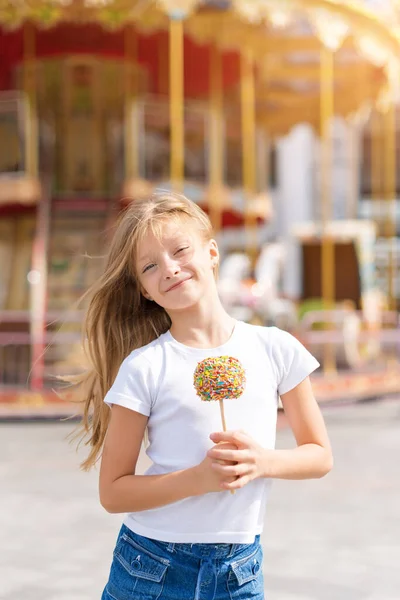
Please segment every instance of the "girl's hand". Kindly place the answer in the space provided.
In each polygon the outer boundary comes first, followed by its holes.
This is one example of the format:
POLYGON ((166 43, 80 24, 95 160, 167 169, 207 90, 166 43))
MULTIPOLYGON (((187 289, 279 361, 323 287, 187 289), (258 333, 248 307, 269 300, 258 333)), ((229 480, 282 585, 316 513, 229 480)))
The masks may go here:
MULTIPOLYGON (((197 493, 202 494, 213 492, 220 492, 229 489, 224 487, 225 484, 229 484, 235 481, 236 477, 219 471, 214 468, 215 465, 233 467, 236 463, 229 460, 219 459, 212 459, 207 454, 205 458, 195 469, 195 474, 197 490, 197 493)), ((238 447, 234 444, 225 442, 214 447, 226 451, 237 451, 238 447)))
POLYGON ((257 478, 266 476, 265 467, 266 458, 269 451, 262 447, 243 431, 228 431, 210 434, 210 439, 218 445, 208 451, 207 455, 212 461, 212 468, 221 478, 221 485, 224 490, 233 490, 241 488, 251 481, 257 478), (227 443, 236 449, 228 448, 226 444, 222 447, 221 442, 227 443), (223 461, 222 465, 219 461, 223 461))

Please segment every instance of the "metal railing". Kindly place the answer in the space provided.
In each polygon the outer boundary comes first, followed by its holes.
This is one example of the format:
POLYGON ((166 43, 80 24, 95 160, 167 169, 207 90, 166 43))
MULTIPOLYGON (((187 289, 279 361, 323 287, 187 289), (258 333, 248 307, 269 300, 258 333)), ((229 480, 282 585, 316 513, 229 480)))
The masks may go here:
MULTIPOLYGON (((81 346, 81 331, 82 311, 64 313, 51 311, 45 314, 45 329, 38 359, 43 361, 43 388, 49 389, 57 385, 57 377, 70 374, 74 374, 82 370, 83 364, 83 356, 81 346)), ((30 311, 0 311, 0 388, 31 388, 31 376, 34 366, 35 355, 34 348, 35 342, 31 330, 32 317, 30 311)))
POLYGON ((332 310, 317 310, 307 312, 300 321, 296 332, 304 345, 310 349, 313 354, 323 356, 322 348, 327 345, 335 347, 335 355, 340 364, 352 368, 367 366, 373 366, 374 362, 391 360, 400 356, 400 317, 398 311, 382 311, 379 322, 373 323, 366 321, 364 313, 358 310, 336 309, 332 310))
MULTIPOLYGON (((295 333, 304 344, 318 357, 318 348, 322 349, 326 343, 333 345, 339 362, 345 362, 349 368, 373 363, 375 358, 392 359, 399 356, 400 346, 400 322, 398 313, 389 310, 382 314, 381 325, 375 329, 369 328, 363 319, 361 311, 332 310, 333 311, 309 311, 297 326, 295 333), (328 322, 330 328, 324 328, 328 322)), ((43 362, 43 390, 60 387, 61 383, 57 378, 81 372, 84 367, 84 360, 82 348, 81 323, 83 315, 82 311, 61 312, 57 311, 48 311, 45 316, 45 330, 40 358, 43 362)), ((0 389, 32 389, 31 375, 34 365, 34 340, 30 330, 31 326, 31 313, 27 311, 0 311, 0 389)))

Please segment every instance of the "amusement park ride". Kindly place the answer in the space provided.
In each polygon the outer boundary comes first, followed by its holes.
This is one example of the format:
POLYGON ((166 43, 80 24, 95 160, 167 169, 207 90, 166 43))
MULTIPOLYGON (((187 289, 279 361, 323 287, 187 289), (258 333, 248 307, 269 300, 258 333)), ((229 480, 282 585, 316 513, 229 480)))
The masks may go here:
MULTIPOLYGON (((391 2, 377 15, 366 1, 313 0, 31 0, 27 2, 0 0, 0 253, 2 268, 0 283, 0 395, 1 415, 68 413, 71 409, 52 392, 51 374, 70 371, 82 365, 78 332, 81 313, 75 309, 77 300, 99 273, 105 234, 123 205, 157 188, 181 190, 209 213, 217 233, 228 226, 245 229, 247 255, 253 268, 258 257, 257 228, 270 218, 269 188, 271 151, 276 139, 287 134, 297 123, 309 123, 321 140, 320 221, 296 232, 303 245, 319 243, 318 291, 325 307, 333 311, 332 318, 325 311, 323 327, 301 327, 298 332, 305 342, 320 344, 324 374, 314 376, 314 386, 318 399, 361 397, 400 391, 400 377, 389 361, 373 372, 357 359, 358 370, 344 374, 336 369, 334 321, 344 308, 334 305, 338 301, 335 235, 332 222, 330 122, 338 114, 360 129, 377 118, 385 130, 385 162, 376 153, 371 168, 388 205, 385 234, 390 241, 395 237, 392 206, 395 200, 395 105, 399 75, 400 40, 393 25, 399 16, 391 2)), ((376 313, 357 327, 360 339, 388 340, 396 347, 397 321, 386 331, 376 313)), ((388 309, 396 316, 393 254, 388 271, 388 309)), ((368 285, 359 295, 360 309, 364 310, 371 293, 368 285)))

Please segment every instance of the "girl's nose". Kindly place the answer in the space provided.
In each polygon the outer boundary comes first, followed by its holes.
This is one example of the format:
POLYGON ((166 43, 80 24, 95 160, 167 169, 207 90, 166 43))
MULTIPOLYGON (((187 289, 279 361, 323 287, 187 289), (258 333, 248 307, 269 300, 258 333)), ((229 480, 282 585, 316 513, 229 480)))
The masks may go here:
POLYGON ((176 261, 172 260, 170 260, 165 262, 163 272, 164 270, 164 275, 166 279, 168 279, 177 275, 180 271, 181 270, 179 265, 176 261))

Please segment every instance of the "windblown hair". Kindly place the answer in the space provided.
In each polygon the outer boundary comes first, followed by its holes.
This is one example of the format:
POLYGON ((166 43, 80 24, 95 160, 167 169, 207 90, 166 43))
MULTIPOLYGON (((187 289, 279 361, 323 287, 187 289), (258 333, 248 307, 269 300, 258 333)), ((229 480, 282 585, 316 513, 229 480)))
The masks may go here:
POLYGON ((202 235, 205 241, 212 238, 212 228, 209 218, 196 204, 185 197, 171 192, 158 192, 145 199, 133 200, 120 216, 107 256, 104 273, 82 298, 90 298, 83 325, 84 351, 89 367, 84 373, 68 378, 79 402, 83 402, 83 417, 76 434, 90 449, 90 453, 80 466, 84 470, 90 470, 100 457, 110 417, 110 410, 103 400, 114 381, 123 360, 134 350, 151 342, 169 329, 172 322, 163 307, 149 300, 142 294, 136 271, 136 256, 138 244, 148 230, 159 236, 164 223, 173 219, 179 222, 185 221, 202 235))

